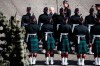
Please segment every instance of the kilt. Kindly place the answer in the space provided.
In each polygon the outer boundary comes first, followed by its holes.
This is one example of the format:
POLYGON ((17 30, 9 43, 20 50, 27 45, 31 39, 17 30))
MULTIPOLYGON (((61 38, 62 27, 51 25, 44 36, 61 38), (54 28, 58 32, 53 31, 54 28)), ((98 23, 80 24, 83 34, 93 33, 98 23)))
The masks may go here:
POLYGON ((61 40, 61 44, 59 48, 60 48, 60 51, 65 52, 70 52, 70 46, 68 38, 68 36, 63 35, 61 40))
POLYGON ((29 51, 35 53, 33 52, 38 52, 39 49, 38 40, 37 36, 32 35, 31 37, 30 35, 28 41, 27 46, 29 50, 29 51))
POLYGON ((92 51, 96 54, 100 54, 100 37, 99 39, 95 39, 93 44, 92 47, 92 51))
POLYGON ((47 41, 44 41, 45 47, 46 50, 49 51, 56 49, 55 48, 55 42, 54 37, 48 34, 47 39, 47 41))
POLYGON ((88 46, 86 41, 87 40, 83 39, 82 40, 81 39, 79 44, 77 43, 75 47, 75 52, 76 50, 77 54, 87 54, 88 50, 88 46))

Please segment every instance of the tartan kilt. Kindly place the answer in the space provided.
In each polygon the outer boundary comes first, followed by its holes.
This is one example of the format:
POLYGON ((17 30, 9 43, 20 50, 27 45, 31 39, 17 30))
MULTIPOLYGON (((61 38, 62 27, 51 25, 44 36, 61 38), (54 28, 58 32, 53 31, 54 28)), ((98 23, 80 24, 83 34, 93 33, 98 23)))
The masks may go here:
POLYGON ((45 48, 47 51, 52 50, 56 49, 55 48, 55 41, 53 36, 49 36, 48 34, 47 41, 45 41, 45 48))
POLYGON ((68 38, 68 36, 62 36, 61 43, 60 48, 59 46, 60 50, 60 51, 65 52, 70 52, 70 46, 68 38))
POLYGON ((78 42, 75 47, 75 52, 76 50, 77 54, 87 54, 88 50, 88 46, 86 42, 86 40, 80 40, 80 41, 79 45, 78 42))
POLYGON ((28 41, 27 46, 29 50, 29 51, 35 53, 33 52, 38 52, 39 49, 38 40, 37 36, 29 36, 29 37, 28 41))
POLYGON ((95 39, 94 44, 92 46, 92 51, 96 54, 100 54, 100 39, 95 39))

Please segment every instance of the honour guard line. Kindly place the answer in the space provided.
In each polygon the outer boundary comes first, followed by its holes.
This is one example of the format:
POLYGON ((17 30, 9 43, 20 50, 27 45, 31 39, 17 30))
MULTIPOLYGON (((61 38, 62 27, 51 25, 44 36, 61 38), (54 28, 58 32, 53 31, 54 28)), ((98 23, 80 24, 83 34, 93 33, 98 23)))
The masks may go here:
MULTIPOLYGON (((9 24, 6 24, 6 20, 5 22, 3 18, 3 14, 0 14, 0 31, 3 31, 1 33, 3 33, 5 35, 3 36, 11 39, 5 39, 5 41, 6 41, 4 45, 2 43, 0 46, 4 51, 1 52, 1 50, 0 50, 1 54, 4 59, 4 60, 8 60, 10 62, 10 66, 17 66, 19 65, 24 66, 29 65, 33 65, 37 64, 37 60, 39 48, 39 44, 42 44, 42 51, 40 52, 43 52, 45 57, 45 62, 43 62, 47 65, 51 65, 56 64, 54 58, 54 52, 56 48, 57 52, 61 55, 61 65, 67 65, 69 64, 68 60, 70 52, 71 53, 76 53, 77 55, 77 65, 81 65, 84 66, 85 64, 86 54, 93 54, 94 56, 94 65, 100 65, 100 4, 95 4, 95 7, 97 12, 98 13, 94 14, 94 7, 92 6, 89 11, 89 15, 86 16, 84 20, 81 13, 80 15, 80 10, 79 8, 75 8, 74 13, 75 14, 71 16, 71 11, 70 6, 68 3, 68 1, 64 0, 62 4, 63 4, 64 7, 61 7, 57 13, 55 11, 54 7, 44 7, 43 12, 44 13, 40 15, 38 19, 38 22, 34 14, 35 13, 31 14, 31 7, 27 7, 26 12, 28 13, 22 16, 21 25, 19 28, 18 23, 16 16, 12 16, 10 20, 7 23, 9 22, 9 24), (75 50, 72 49, 74 46, 75 50), (14 50, 17 49, 19 50, 14 50)), ((0 36, 0 39, 3 43, 2 39, 3 40, 2 36, 0 36)), ((57 4, 57 11, 58 9, 58 2, 57 4)))

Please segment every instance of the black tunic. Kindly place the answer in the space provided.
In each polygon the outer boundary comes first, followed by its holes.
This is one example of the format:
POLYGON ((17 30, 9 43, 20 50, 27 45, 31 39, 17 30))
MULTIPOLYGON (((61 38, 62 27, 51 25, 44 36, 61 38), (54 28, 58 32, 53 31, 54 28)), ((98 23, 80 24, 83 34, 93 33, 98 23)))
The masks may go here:
POLYGON ((79 22, 80 16, 78 15, 73 15, 72 17, 71 15, 70 22, 72 24, 79 24, 79 22))
POLYGON ((32 33, 30 34, 34 33, 38 33, 39 31, 39 25, 38 24, 30 23, 30 24, 26 26, 26 33, 32 33))
POLYGON ((40 27, 40 23, 45 23, 46 20, 49 15, 45 13, 43 14, 42 14, 39 16, 38 23, 40 27))
POLYGON ((84 23, 85 25, 90 24, 95 24, 95 16, 93 15, 89 15, 85 17, 85 22, 84 23))
POLYGON ((21 26, 24 26, 24 23, 29 24, 30 23, 31 15, 32 14, 28 13, 27 14, 22 16, 21 22, 21 26))

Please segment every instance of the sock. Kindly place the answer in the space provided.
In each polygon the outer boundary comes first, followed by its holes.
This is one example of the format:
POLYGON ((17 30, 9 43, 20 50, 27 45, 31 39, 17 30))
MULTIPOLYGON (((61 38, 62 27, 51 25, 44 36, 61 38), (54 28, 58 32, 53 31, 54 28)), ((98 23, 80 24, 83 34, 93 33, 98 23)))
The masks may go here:
POLYGON ((45 57, 49 57, 49 54, 51 53, 47 52, 45 53, 45 57))
POLYGON ((78 59, 81 58, 81 54, 78 54, 77 57, 78 59))
POLYGON ((82 54, 82 58, 86 59, 84 58, 86 58, 86 54, 82 54))
POLYGON ((65 57, 64 56, 64 53, 61 53, 61 58, 65 57))
POLYGON ((68 58, 68 53, 65 53, 65 56, 63 57, 68 58))
POLYGON ((50 57, 54 57, 54 52, 52 50, 50 53, 50 57))

